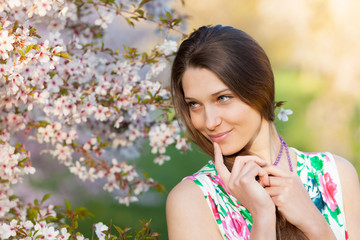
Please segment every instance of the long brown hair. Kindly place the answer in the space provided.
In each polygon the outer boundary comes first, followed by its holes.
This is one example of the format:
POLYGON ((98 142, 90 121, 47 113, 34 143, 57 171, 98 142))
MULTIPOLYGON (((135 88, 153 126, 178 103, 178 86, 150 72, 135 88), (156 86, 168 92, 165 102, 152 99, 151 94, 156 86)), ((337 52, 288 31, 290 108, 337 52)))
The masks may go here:
MULTIPOLYGON (((211 71, 235 94, 245 103, 259 112, 264 119, 270 122, 274 122, 274 77, 270 62, 265 52, 262 48, 251 36, 240 30, 232 27, 219 25, 212 27, 201 27, 190 35, 188 39, 184 40, 180 46, 172 66, 171 79, 171 91, 176 111, 188 130, 189 137, 205 152, 213 158, 213 144, 209 140, 193 127, 190 116, 188 107, 184 98, 184 93, 182 85, 182 78, 185 71, 189 68, 204 68, 211 71)), ((288 239, 288 234, 298 237, 295 239, 306 239, 303 233, 294 226, 289 223, 277 212, 277 239, 288 239)), ((231 170, 234 156, 225 156, 225 165, 231 170)), ((236 154, 247 154, 241 151, 236 154)))

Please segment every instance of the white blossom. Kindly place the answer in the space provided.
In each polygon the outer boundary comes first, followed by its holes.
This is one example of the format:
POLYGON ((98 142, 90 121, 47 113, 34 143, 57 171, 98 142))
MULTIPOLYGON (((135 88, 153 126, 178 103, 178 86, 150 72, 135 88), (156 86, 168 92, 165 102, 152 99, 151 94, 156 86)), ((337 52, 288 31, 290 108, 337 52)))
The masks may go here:
POLYGON ((294 112, 290 109, 287 109, 281 108, 277 116, 278 116, 278 119, 285 122, 288 121, 288 115, 294 114, 292 113, 294 112))
POLYGON ((161 45, 157 46, 157 50, 158 49, 164 53, 165 55, 169 55, 177 51, 177 43, 175 41, 171 40, 169 40, 165 39, 163 43, 161 45))
POLYGON ((170 160, 170 156, 164 155, 159 155, 154 159, 154 163, 161 165, 163 165, 165 161, 169 161, 170 160))
POLYGON ((98 223, 94 225, 95 232, 97 236, 99 239, 100 240, 105 240, 106 234, 102 232, 108 230, 108 226, 105 225, 101 222, 98 223))
POLYGON ((137 200, 139 199, 135 196, 124 196, 120 197, 116 197, 116 200, 117 198, 120 204, 126 204, 124 205, 129 206, 130 204, 130 203, 139 201, 137 200))

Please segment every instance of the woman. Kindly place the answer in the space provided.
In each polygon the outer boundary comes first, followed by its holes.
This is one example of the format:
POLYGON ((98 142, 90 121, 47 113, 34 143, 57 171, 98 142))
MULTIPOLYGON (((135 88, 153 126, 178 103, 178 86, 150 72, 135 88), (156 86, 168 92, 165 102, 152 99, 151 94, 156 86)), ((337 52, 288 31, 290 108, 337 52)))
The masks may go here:
POLYGON ((167 200, 167 221, 170 240, 182 239, 279 239, 360 239, 360 189, 358 176, 353 166, 346 160, 330 153, 306 153, 287 147, 286 143, 278 134, 274 125, 274 79, 270 63, 265 53, 255 40, 240 30, 219 25, 214 27, 201 27, 182 43, 173 64, 171 80, 172 93, 177 112, 186 126, 191 139, 214 159, 198 172, 180 182, 170 193, 167 200))

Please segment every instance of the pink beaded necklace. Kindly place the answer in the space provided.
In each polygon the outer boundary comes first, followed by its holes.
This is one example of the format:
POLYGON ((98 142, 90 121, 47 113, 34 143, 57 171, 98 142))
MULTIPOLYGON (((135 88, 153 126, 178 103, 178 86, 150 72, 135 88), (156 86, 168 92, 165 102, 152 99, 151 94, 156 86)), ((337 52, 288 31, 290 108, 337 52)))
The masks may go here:
POLYGON ((279 138, 281 142, 280 150, 278 155, 277 156, 276 160, 273 164, 275 167, 278 164, 282 155, 283 150, 284 146, 286 151, 287 157, 287 158, 289 166, 291 172, 293 172, 293 168, 289 152, 288 147, 286 143, 280 135, 279 138))

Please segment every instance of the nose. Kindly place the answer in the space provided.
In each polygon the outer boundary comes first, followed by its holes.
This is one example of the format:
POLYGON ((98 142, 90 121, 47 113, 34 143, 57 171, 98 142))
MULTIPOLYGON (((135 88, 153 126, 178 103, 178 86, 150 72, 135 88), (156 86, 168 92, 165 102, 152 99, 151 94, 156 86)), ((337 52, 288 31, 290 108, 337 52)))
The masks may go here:
POLYGON ((221 124, 222 120, 220 114, 215 110, 217 109, 211 109, 207 108, 205 112, 205 119, 206 117, 205 123, 206 127, 209 131, 213 131, 221 124))

